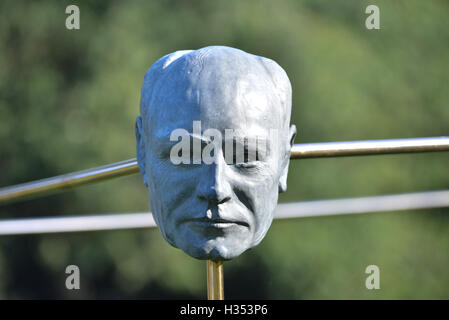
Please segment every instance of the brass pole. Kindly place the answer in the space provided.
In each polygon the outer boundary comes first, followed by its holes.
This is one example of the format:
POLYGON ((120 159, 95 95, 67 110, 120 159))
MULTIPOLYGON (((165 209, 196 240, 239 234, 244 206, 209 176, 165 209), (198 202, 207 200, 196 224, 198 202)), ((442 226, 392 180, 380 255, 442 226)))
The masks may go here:
POLYGON ((296 144, 292 147, 291 154, 291 159, 321 158, 328 157, 360 156, 367 155, 395 154, 408 153, 436 152, 441 151, 449 151, 449 137, 440 137, 417 138, 399 139, 374 140, 356 141, 331 142, 296 144))
POLYGON ((217 261, 207 260, 207 290, 208 300, 224 300, 224 293, 223 272, 223 261, 217 261))
POLYGON ((119 162, 118 162, 95 168, 79 171, 34 181, 3 188, 0 189, 0 204, 32 198, 61 191, 81 185, 100 181, 130 174, 138 173, 139 171, 136 159, 131 159, 119 162))
MULTIPOLYGON (((449 137, 432 137, 430 138, 394 139, 384 140, 351 141, 343 142, 336 142, 296 144, 292 147, 291 154, 291 159, 298 159, 332 157, 371 155, 409 153, 426 152, 449 151, 449 137)), ((36 197, 85 184, 97 182, 103 180, 125 175, 133 174, 139 171, 136 158, 103 166, 66 174, 54 177, 2 188, 0 188, 0 204, 36 197)))

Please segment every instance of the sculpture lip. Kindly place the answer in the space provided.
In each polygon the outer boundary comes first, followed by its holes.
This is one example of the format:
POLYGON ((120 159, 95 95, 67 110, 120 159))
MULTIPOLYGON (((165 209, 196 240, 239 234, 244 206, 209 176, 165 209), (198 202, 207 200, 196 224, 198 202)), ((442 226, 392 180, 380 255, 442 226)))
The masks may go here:
POLYGON ((213 219, 205 217, 201 217, 203 218, 193 218, 184 220, 183 222, 189 222, 202 223, 210 225, 215 227, 222 228, 234 225, 240 225, 249 228, 249 224, 246 222, 238 220, 234 220, 219 218, 215 218, 213 219))

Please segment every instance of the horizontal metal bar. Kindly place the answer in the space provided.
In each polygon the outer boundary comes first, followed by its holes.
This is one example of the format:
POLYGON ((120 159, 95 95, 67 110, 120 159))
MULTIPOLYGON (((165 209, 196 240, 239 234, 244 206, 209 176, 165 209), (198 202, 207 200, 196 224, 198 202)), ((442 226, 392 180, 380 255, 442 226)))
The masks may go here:
MULTIPOLYGON (((341 199, 308 201, 279 204, 276 210, 275 219, 315 217, 323 216, 377 212, 449 207, 449 190, 376 196, 341 199)), ((71 217, 42 218, 20 219, 0 220, 0 235, 12 235, 69 232, 111 230, 155 227, 156 224, 150 212, 140 213, 111 214, 71 217)))
POLYGON ((11 202, 27 199, 44 195, 90 183, 98 182, 107 179, 115 178, 120 176, 133 174, 138 172, 138 167, 136 159, 130 159, 124 161, 118 162, 103 166, 76 172, 61 175, 53 177, 17 185, 0 189, 0 205, 11 202))
POLYGON ((20 219, 0 220, 0 235, 34 234, 45 233, 77 232, 82 231, 92 231, 141 228, 150 228, 156 226, 152 213, 145 213, 108 214, 72 217, 60 217, 52 218, 48 217, 42 218, 20 219))
POLYGON ((411 153, 432 152, 441 151, 449 151, 449 137, 432 137, 430 138, 396 139, 380 140, 354 141, 299 144, 293 146, 291 157, 293 159, 332 157, 373 155, 390 154, 411 153))
MULTIPOLYGON (((449 137, 434 137, 430 138, 399 139, 385 140, 377 140, 321 143, 297 144, 292 147, 291 159, 352 156, 425 152, 445 151, 449 151, 449 137)), ((6 203, 25 199, 63 190, 84 184, 91 183, 124 175, 134 174, 138 172, 138 168, 136 158, 90 169, 26 183, 0 189, 0 205, 6 203)))
POLYGON ((449 207, 449 190, 442 190, 440 191, 433 191, 410 193, 388 195, 372 196, 353 198, 308 201, 295 203, 287 203, 278 205, 276 213, 276 218, 299 218, 335 215, 352 214, 358 214, 376 212, 411 210, 437 208, 449 207))

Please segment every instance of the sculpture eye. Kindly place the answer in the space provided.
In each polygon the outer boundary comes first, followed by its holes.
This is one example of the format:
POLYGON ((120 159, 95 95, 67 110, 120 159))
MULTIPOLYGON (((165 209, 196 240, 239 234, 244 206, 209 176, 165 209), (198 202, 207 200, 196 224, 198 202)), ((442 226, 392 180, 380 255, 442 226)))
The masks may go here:
MULTIPOLYGON (((242 167, 248 168, 256 165, 260 158, 258 151, 256 147, 248 144, 246 140, 244 144, 237 144, 235 141, 232 145, 232 157, 228 157, 230 152, 226 152, 226 160, 227 164, 242 167)), ((226 147, 231 147, 230 145, 226 147)))
POLYGON ((165 147, 158 150, 157 150, 156 154, 159 159, 164 160, 169 159, 170 157, 170 148, 167 148, 165 147))
POLYGON ((257 162, 253 161, 255 162, 241 163, 237 163, 235 166, 240 169, 249 169, 256 168, 257 166, 257 162))
POLYGON ((235 165, 242 168, 248 168, 255 167, 257 163, 259 160, 257 150, 251 152, 245 147, 243 152, 243 156, 239 157, 237 157, 234 153, 233 164, 235 165))

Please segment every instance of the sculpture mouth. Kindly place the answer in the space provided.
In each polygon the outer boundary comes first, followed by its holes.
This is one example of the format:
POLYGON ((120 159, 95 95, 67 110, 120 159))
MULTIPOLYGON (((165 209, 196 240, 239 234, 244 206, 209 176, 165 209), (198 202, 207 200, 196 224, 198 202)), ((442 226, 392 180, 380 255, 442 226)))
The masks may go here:
POLYGON ((222 218, 212 219, 205 217, 201 218, 186 219, 184 222, 189 222, 204 225, 204 227, 225 228, 232 227, 237 225, 242 226, 249 228, 249 224, 247 222, 235 220, 223 219, 222 218))

